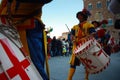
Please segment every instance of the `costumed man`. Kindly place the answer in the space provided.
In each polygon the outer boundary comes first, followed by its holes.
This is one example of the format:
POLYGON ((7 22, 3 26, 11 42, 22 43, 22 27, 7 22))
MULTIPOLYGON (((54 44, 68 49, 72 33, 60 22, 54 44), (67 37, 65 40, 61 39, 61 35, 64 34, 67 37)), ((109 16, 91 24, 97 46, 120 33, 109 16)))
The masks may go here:
MULTIPOLYGON (((90 15, 91 15, 90 12, 85 9, 83 9, 83 10, 77 13, 76 16, 76 17, 79 21, 79 23, 77 25, 73 26, 73 28, 71 30, 72 37, 73 45, 72 53, 70 61, 70 67, 68 75, 68 79, 66 80, 72 80, 72 78, 75 72, 76 68, 76 66, 79 66, 80 64, 80 60, 74 55, 73 50, 78 46, 76 45, 80 45, 78 44, 82 42, 82 38, 83 39, 89 35, 95 32, 94 25, 88 22, 87 20, 90 15)), ((89 73, 85 67, 86 71, 85 69, 85 80, 88 80, 88 77, 89 73)))
POLYGON ((105 29, 104 28, 108 22, 105 20, 104 20, 100 22, 96 21, 92 21, 93 26, 94 25, 96 32, 95 38, 101 45, 106 53, 110 56, 111 52, 111 50, 112 50, 110 45, 108 43, 109 40, 111 35, 110 35, 109 31, 108 31, 105 29))
MULTIPOLYGON (((31 53, 30 54, 31 59, 34 64, 36 67, 41 76, 42 76, 43 80, 49 80, 49 70, 47 60, 47 42, 46 38, 45 26, 41 19, 42 11, 42 7, 46 4, 52 1, 53 0, 2 0, 0 8, 0 15, 5 17, 5 18, 9 19, 9 22, 16 27, 20 35, 21 40, 23 44, 23 45, 27 51, 27 53, 31 53), (47 75, 45 71, 44 66, 45 60, 46 62, 46 67, 48 75, 47 75)), ((25 55, 29 55, 29 54, 25 54, 25 55)))
POLYGON ((102 46, 103 46, 104 41, 105 37, 106 30, 103 28, 105 25, 106 24, 102 21, 100 22, 96 21, 92 21, 93 26, 94 25, 96 32, 96 36, 95 37, 102 46), (101 27, 101 25, 102 25, 102 26, 101 27))

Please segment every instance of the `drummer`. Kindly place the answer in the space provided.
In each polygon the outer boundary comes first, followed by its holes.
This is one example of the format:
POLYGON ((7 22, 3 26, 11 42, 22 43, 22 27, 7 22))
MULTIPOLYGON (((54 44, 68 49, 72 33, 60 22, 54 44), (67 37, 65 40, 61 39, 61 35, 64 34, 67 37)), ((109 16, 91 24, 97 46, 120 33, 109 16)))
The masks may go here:
MULTIPOLYGON (((95 32, 95 30, 94 25, 88 22, 87 20, 90 15, 91 15, 90 12, 85 9, 83 9, 83 10, 77 13, 76 16, 76 17, 79 21, 79 22, 76 26, 75 24, 71 30, 73 45, 73 50, 74 52, 74 50, 79 43, 83 41, 79 41, 83 38, 84 38, 89 35, 95 32)), ((72 80, 72 78, 74 75, 76 69, 77 68, 75 67, 80 65, 80 60, 76 57, 75 56, 73 53, 72 51, 72 53, 70 61, 70 67, 67 80, 72 80)), ((88 80, 88 77, 89 73, 86 69, 85 71, 85 80, 88 80)))

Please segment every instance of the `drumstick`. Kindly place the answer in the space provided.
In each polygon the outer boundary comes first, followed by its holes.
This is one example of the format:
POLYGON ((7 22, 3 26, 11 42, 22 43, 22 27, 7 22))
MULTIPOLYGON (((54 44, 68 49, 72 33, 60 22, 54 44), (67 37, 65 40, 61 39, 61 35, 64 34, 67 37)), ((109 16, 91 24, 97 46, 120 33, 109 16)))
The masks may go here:
POLYGON ((66 25, 68 24, 65 24, 70 34, 70 32, 71 32, 68 26, 66 25))

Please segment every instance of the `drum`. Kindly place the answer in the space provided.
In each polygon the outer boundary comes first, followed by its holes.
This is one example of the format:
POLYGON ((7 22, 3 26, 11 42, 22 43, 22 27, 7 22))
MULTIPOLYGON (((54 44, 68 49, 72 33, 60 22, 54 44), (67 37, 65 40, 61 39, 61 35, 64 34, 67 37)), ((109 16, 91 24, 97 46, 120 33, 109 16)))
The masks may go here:
POLYGON ((22 51, 21 51, 19 47, 22 47, 17 40, 18 39, 13 39, 15 38, 14 35, 18 35, 16 34, 13 35, 14 31, 13 32, 9 25, 8 27, 6 26, 0 25, 0 80, 43 80, 41 76, 33 64, 32 61, 31 61, 24 56, 22 51), (7 35, 9 36, 6 36, 7 35))
POLYGON ((75 56, 80 59, 80 60, 84 65, 89 73, 93 74, 101 72, 107 67, 110 62, 110 58, 105 52, 100 45, 93 37, 90 37, 86 39, 85 42, 84 42, 80 44, 79 43, 79 47, 78 45, 77 47, 74 51, 75 56))

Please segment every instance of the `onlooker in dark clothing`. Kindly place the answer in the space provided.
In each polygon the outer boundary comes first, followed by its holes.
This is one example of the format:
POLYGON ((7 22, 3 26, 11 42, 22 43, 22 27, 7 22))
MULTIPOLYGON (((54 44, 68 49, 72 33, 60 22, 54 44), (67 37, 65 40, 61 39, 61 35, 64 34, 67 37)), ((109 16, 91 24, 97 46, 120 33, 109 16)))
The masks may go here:
POLYGON ((55 36, 54 36, 51 42, 51 55, 52 57, 57 55, 57 41, 55 36))
POLYGON ((57 40, 57 56, 62 56, 62 41, 61 40, 57 40))

